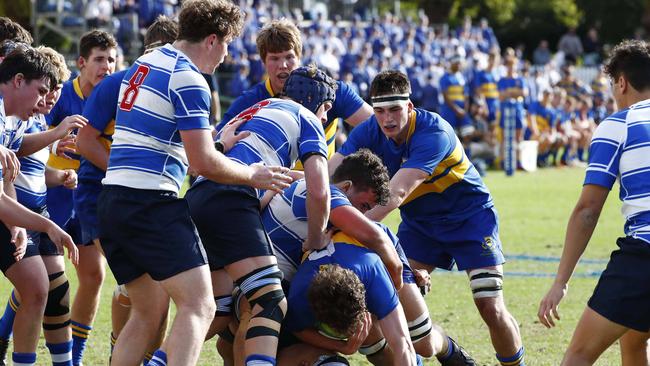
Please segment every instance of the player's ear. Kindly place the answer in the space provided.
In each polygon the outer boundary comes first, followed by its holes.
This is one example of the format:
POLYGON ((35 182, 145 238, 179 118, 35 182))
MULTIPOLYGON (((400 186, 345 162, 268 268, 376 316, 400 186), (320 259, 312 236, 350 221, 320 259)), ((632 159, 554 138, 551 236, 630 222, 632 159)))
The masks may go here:
POLYGON ((351 180, 346 180, 341 183, 341 189, 346 193, 348 193, 351 188, 352 188, 353 184, 351 180))
POLYGON ((24 74, 20 73, 17 73, 13 78, 13 86, 17 89, 21 87, 21 86, 25 80, 24 74))
POLYGON ((85 65, 86 61, 84 57, 80 56, 79 56, 77 60, 77 67, 81 70, 85 65))

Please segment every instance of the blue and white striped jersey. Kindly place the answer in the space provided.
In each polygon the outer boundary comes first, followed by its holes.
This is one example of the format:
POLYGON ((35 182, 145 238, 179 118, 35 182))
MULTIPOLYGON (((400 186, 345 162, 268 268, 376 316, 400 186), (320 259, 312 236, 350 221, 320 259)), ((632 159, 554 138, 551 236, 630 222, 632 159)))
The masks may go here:
POLYGON ((637 103, 612 115, 601 122, 595 132, 590 146, 589 161, 584 184, 595 184, 611 189, 616 179, 620 181, 620 190, 619 197, 623 203, 622 213, 626 220, 624 234, 650 243, 650 100, 645 100, 637 103))
POLYGON ((6 118, 3 131, 2 138, 2 145, 13 151, 15 153, 17 153, 22 143, 24 137, 25 131, 30 121, 21 121, 19 118, 12 116, 6 118))
MULTIPOLYGON (((322 124, 313 113, 294 101, 283 99, 270 98, 262 101, 243 111, 233 120, 246 119, 247 121, 239 127, 238 131, 251 131, 250 135, 236 143, 234 147, 225 154, 229 159, 244 165, 250 165, 256 163, 263 163, 270 166, 276 166, 293 167, 298 159, 302 161, 311 154, 318 154, 327 158, 327 146, 322 124)), ((258 191, 258 196, 260 199, 264 191, 258 191)), ((206 180, 202 176, 196 182, 206 180)))
MULTIPOLYGON (((289 282, 301 261, 302 253, 302 244, 306 240, 308 230, 306 200, 307 188, 305 180, 301 179, 295 182, 280 194, 276 194, 263 211, 261 216, 264 227, 272 242, 275 255, 278 259, 278 263, 286 278, 289 282)), ((330 185, 331 197, 330 203, 332 210, 338 207, 351 204, 346 195, 334 185, 330 185)))
MULTIPOLYGON (((47 189, 45 178, 45 171, 49 156, 49 150, 47 147, 28 156, 18 158, 21 164, 20 172, 14 183, 18 202, 30 209, 35 210, 40 209, 46 205, 47 189)), ((24 123, 25 127, 24 134, 39 133, 47 130, 47 123, 45 117, 40 114, 34 116, 24 123)))
POLYGON ((106 177, 102 183, 126 186, 138 189, 149 189, 170 191, 178 193, 187 171, 188 162, 179 130, 209 129, 210 93, 207 83, 198 69, 187 56, 179 50, 168 44, 148 54, 141 56, 129 70, 122 81, 115 128, 106 177))

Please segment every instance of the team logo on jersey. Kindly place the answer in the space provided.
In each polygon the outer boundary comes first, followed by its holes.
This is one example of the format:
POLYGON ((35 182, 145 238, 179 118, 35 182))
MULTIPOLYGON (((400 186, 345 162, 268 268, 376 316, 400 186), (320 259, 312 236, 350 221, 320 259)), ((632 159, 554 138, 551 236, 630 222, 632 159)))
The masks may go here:
POLYGON ((496 246, 496 244, 492 237, 485 237, 482 246, 483 249, 493 251, 496 246))

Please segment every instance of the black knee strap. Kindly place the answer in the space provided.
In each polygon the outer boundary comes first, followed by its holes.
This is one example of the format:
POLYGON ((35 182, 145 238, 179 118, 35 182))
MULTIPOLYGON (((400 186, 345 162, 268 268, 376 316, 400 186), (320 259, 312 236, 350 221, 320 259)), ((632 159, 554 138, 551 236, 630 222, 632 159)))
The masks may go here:
POLYGON ((58 272, 48 276, 50 283, 50 289, 48 293, 48 297, 44 313, 43 329, 48 330, 54 330, 64 328, 70 324, 70 320, 59 323, 52 324, 47 322, 47 317, 59 317, 69 315, 70 311, 69 299, 67 298, 69 289, 69 283, 63 272, 58 272))

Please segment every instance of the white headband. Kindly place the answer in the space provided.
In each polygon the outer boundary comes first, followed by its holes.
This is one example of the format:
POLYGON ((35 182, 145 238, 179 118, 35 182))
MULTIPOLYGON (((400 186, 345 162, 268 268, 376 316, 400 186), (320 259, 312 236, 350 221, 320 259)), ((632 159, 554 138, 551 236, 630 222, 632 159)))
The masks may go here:
POLYGON ((396 105, 404 105, 408 103, 409 99, 409 93, 403 94, 396 94, 384 95, 371 98, 371 102, 373 107, 384 107, 396 105))

